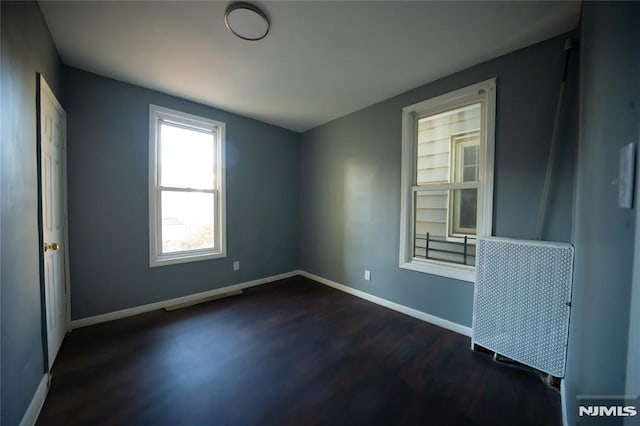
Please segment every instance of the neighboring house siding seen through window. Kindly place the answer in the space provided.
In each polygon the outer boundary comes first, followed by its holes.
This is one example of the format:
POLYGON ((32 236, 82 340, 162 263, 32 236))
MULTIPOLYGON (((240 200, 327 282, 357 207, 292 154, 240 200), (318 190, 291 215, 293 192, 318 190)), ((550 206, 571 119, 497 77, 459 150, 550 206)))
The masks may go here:
POLYGON ((225 127, 223 123, 150 104, 149 178, 150 246, 150 267, 223 257, 226 253, 225 228, 225 182, 224 157, 225 127))
POLYGON ((402 205, 400 267, 471 281, 474 279, 476 237, 491 234, 492 210, 495 103, 495 79, 484 82, 410 106, 403 109, 402 205))

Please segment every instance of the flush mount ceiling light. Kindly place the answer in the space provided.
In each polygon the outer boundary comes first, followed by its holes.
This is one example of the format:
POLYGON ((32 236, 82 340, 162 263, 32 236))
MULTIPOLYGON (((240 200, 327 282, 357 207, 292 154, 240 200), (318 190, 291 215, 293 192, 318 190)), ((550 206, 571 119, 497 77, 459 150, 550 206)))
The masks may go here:
POLYGON ((224 19, 226 27, 234 34, 241 39, 254 41, 259 40, 265 37, 269 30, 270 23, 268 18, 264 12, 256 6, 252 4, 244 2, 237 2, 229 5, 226 9, 224 19))

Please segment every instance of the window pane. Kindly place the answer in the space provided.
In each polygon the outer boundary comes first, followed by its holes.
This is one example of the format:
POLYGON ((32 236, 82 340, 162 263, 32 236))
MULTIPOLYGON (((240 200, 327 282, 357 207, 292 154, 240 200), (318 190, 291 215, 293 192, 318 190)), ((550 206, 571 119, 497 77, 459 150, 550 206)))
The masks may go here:
POLYGON ((451 157, 454 153, 453 141, 461 134, 476 131, 480 128, 481 114, 481 104, 477 103, 430 116, 418 119, 416 169, 416 185, 422 185, 432 183, 446 183, 452 181, 452 174, 450 169, 451 157))
POLYGON ((454 190, 454 209, 453 213, 454 217, 454 232, 457 233, 471 235, 475 235, 476 231, 477 213, 477 188, 467 189, 454 190))
POLYGON ((464 238, 453 238, 448 234, 449 204, 449 190, 435 190, 433 191, 419 191, 414 194, 414 201, 415 211, 413 256, 418 258, 436 260, 469 265, 474 265, 475 245, 475 239, 468 240, 465 248, 464 238))
POLYGON ((473 182, 477 180, 478 174, 478 167, 476 166, 464 166, 463 173, 463 182, 473 182))
POLYGON ((448 190, 443 190, 439 191, 426 191, 416 193, 415 208, 415 233, 423 236, 427 233, 443 237, 447 235, 448 203, 448 190))
POLYGON ((460 151, 462 158, 457 160, 462 163, 462 182, 473 182, 478 180, 479 162, 478 149, 479 151, 479 136, 477 133, 466 138, 467 140, 460 151))
POLYGON ((466 146, 464 147, 463 158, 463 165, 466 166, 473 166, 477 165, 478 161, 477 160, 477 156, 478 146, 476 145, 469 145, 471 146, 466 146))
POLYGON ((214 189, 214 133, 181 127, 165 123, 160 123, 160 169, 161 185, 165 186, 185 188, 214 189))
POLYGON ((167 253, 210 248, 214 248, 214 194, 210 193, 166 191, 161 191, 162 231, 162 253, 167 253))

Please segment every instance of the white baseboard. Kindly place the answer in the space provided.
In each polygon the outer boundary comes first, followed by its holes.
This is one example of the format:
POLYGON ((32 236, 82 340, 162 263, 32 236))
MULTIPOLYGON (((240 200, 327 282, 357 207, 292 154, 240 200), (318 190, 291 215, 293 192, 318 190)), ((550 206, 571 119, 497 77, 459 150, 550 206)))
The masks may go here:
POLYGON ((19 425, 22 426, 34 426, 44 403, 49 390, 50 380, 50 374, 44 374, 28 407, 19 425))
POLYGON ((327 279, 304 271, 299 271, 300 275, 336 289, 363 299, 407 315, 463 335, 471 338, 472 330, 470 327, 464 326, 444 319, 400 304, 393 302, 327 279))
POLYGON ((296 270, 285 273, 271 276, 250 281, 207 291, 176 298, 116 311, 71 321, 71 329, 75 329, 123 318, 160 309, 178 304, 189 303, 214 296, 233 291, 240 290, 283 279, 298 275, 299 271, 296 270))
POLYGON ((563 426, 568 426, 568 419, 567 402, 566 395, 565 380, 561 378, 560 383, 560 394, 561 402, 562 418, 562 422, 563 426))
POLYGON ((71 321, 71 329, 75 329, 101 323, 119 319, 164 308, 173 305, 192 302, 232 291, 239 290, 299 275, 303 276, 323 284, 371 302, 424 321, 466 336, 471 338, 471 328, 444 319, 367 293, 327 279, 301 270, 297 270, 281 274, 194 294, 116 311, 71 321))

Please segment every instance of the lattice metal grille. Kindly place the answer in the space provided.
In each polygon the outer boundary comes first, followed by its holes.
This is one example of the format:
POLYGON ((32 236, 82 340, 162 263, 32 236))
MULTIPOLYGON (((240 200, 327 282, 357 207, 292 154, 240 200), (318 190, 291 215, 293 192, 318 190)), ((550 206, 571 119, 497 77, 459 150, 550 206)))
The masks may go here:
POLYGON ((477 267, 473 319, 473 343, 557 377, 564 377, 569 322, 574 250, 570 244, 518 240, 490 237, 478 238, 477 267))

